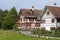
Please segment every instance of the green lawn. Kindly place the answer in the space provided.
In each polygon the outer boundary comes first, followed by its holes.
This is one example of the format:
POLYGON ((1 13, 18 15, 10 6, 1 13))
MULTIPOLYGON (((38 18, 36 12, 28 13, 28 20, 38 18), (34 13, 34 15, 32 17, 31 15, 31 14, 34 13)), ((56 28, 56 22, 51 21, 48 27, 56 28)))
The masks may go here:
POLYGON ((24 35, 20 34, 22 33, 18 33, 8 30, 10 31, 5 30, 4 32, 4 30, 0 30, 0 40, 58 40, 56 39, 48 39, 42 38, 32 37, 24 35))

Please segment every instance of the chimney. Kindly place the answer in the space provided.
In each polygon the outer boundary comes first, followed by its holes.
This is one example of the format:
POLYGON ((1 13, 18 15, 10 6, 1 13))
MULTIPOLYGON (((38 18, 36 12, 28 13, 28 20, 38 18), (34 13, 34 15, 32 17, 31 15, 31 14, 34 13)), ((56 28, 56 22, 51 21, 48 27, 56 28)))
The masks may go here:
POLYGON ((55 0, 54 1, 54 5, 56 8, 56 4, 55 0))
POLYGON ((54 6, 56 6, 56 3, 54 3, 54 6))
POLYGON ((34 6, 32 6, 32 12, 34 10, 34 6))

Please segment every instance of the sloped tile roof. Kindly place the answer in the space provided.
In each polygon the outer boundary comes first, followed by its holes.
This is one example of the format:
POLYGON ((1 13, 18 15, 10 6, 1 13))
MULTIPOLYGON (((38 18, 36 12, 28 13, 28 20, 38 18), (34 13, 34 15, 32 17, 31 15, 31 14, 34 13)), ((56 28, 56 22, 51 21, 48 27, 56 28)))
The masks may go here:
POLYGON ((34 15, 29 15, 32 13, 29 13, 31 9, 21 9, 19 14, 24 16, 27 17, 38 17, 42 12, 42 10, 33 10, 32 14, 34 15))
POLYGON ((60 17, 60 7, 52 6, 46 6, 46 8, 48 8, 52 13, 55 17, 60 17))

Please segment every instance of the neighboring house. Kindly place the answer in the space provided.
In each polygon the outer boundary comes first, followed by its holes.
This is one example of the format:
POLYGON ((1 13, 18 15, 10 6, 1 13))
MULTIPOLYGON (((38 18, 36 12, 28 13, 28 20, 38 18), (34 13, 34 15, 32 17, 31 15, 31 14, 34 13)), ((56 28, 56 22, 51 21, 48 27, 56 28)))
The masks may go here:
POLYGON ((21 29, 29 29, 29 30, 32 30, 33 28, 43 28, 49 31, 52 30, 53 28, 57 28, 60 29, 60 7, 56 7, 56 6, 45 6, 45 8, 43 9, 43 11, 42 10, 36 10, 36 9, 34 9, 34 7, 32 7, 32 9, 21 9, 19 13, 19 18, 18 19, 19 19, 17 23, 18 23, 18 28, 20 29, 21 28, 21 29), (40 18, 39 17, 40 17, 40 18), (39 19, 40 19, 40 20, 39 19))
POLYGON ((41 22, 42 20, 41 24, 41 28, 44 28, 49 31, 53 29, 55 27, 56 28, 60 28, 60 7, 52 6, 46 6, 43 11, 43 12, 41 16, 41 22))
POLYGON ((40 20, 37 20, 42 11, 43 10, 38 10, 34 9, 34 7, 31 8, 33 9, 21 9, 19 13, 19 15, 18 26, 19 30, 20 28, 23 29, 29 29, 27 30, 31 29, 30 30, 33 28, 37 28, 40 27, 40 20))

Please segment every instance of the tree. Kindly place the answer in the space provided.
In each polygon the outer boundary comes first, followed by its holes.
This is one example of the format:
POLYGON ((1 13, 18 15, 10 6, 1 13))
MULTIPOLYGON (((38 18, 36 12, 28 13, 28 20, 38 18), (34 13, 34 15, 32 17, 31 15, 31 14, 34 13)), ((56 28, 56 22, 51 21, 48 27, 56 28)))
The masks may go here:
POLYGON ((0 9, 0 29, 2 24, 3 18, 3 16, 4 14, 2 9, 0 9))
POLYGON ((0 11, 0 29, 2 25, 2 23, 4 20, 5 15, 8 13, 8 10, 4 10, 4 12, 1 8, 0 11))
POLYGON ((4 10, 3 13, 4 11, 4 18, 7 13, 8 15, 8 10, 4 10))
POLYGON ((15 7, 11 8, 12 9, 8 12, 6 9, 4 12, 6 15, 3 16, 5 16, 4 19, 3 23, 2 24, 2 28, 5 29, 13 29, 15 24, 16 24, 17 16, 17 12, 15 7), (9 14, 7 14, 7 13, 8 13, 9 14))
POLYGON ((14 7, 12 8, 11 8, 10 12, 9 12, 11 16, 11 18, 15 19, 16 21, 17 19, 17 12, 15 7, 14 7))
POLYGON ((14 26, 15 20, 11 18, 10 19, 10 14, 7 14, 4 18, 4 20, 2 24, 2 28, 5 29, 13 29, 13 24, 14 26))

